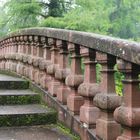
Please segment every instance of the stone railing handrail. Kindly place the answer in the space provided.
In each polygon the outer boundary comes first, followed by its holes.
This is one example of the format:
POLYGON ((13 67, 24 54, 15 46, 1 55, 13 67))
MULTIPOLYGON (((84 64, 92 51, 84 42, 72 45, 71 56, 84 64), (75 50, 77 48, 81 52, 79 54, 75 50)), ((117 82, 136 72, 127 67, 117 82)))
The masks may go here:
POLYGON ((125 60, 136 64, 140 64, 140 43, 135 42, 112 37, 92 33, 82 32, 70 30, 61 29, 47 28, 39 27, 41 28, 29 28, 17 31, 18 32, 14 32, 8 35, 2 39, 0 41, 5 40, 3 39, 9 38, 14 36, 27 35, 45 36, 47 37, 54 38, 58 39, 63 40, 77 44, 79 44, 86 47, 92 48, 99 51, 113 55, 125 60))
MULTIPOLYGON (((53 106, 57 108, 59 120, 63 122, 80 135, 82 140, 91 140, 95 139, 112 140, 131 140, 140 139, 139 133, 140 127, 140 90, 139 86, 140 60, 140 43, 133 42, 95 34, 68 30, 48 28, 31 28, 25 29, 10 34, 0 40, 0 70, 9 71, 26 77, 46 91, 47 91, 47 97, 50 97, 52 102, 58 104, 53 106), (123 85, 123 98, 116 94, 115 87, 116 83, 114 75, 116 71, 113 66, 117 66, 117 69, 124 74, 123 85), (101 65, 101 79, 99 84, 97 81, 97 71, 96 66, 97 63, 101 65), (121 135, 121 130, 123 127, 123 132, 121 135)), ((52 104, 48 98, 44 97, 51 105, 52 104)))

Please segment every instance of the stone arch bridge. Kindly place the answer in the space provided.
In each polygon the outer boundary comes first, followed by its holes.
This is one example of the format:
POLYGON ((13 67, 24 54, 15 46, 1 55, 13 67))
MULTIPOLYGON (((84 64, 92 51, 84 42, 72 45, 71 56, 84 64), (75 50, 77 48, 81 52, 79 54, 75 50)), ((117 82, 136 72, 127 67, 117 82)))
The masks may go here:
POLYGON ((26 78, 30 81, 43 92, 42 97, 45 102, 50 106, 56 109, 58 113, 58 120, 62 122, 74 132, 81 136, 81 140, 99 140, 97 139, 106 140, 139 140, 140 138, 139 132, 140 126, 140 91, 139 87, 140 59, 140 44, 138 43, 100 35, 89 33, 65 30, 61 29, 43 28, 31 28, 27 29, 24 29, 8 35, 0 40, 0 70, 9 72, 26 78), (123 96, 117 95, 115 90, 114 67, 117 63, 118 70, 125 75, 122 81, 123 85, 123 96), (101 74, 101 81, 97 83, 96 76, 96 65, 98 62, 102 67, 101 74), (84 66, 84 72, 82 71, 84 66))

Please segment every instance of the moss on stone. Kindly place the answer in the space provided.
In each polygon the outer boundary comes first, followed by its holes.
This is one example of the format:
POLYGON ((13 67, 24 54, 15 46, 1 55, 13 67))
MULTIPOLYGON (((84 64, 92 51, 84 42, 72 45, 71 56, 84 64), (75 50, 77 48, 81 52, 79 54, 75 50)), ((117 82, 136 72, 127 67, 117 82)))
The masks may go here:
POLYGON ((20 115, 8 115, 0 116, 0 127, 5 126, 22 126, 35 125, 39 125, 44 124, 42 125, 56 123, 57 119, 57 113, 55 111, 51 111, 53 112, 50 112, 46 114, 45 113, 43 114, 31 114, 27 115, 29 114, 25 115, 26 114, 20 115))
POLYGON ((22 95, 24 96, 18 95, 20 96, 15 95, 9 96, 11 95, 8 95, 4 96, 0 96, 0 105, 13 104, 20 104, 18 105, 25 104, 30 104, 35 103, 33 104, 40 103, 40 99, 41 101, 40 96, 41 95, 32 95, 34 96, 30 95, 22 95))
POLYGON ((23 81, 25 80, 21 81, 23 80, 19 81, 0 81, 0 89, 28 89, 29 87, 29 82, 27 81, 23 81))
POLYGON ((57 128, 65 134, 69 136, 74 140, 80 140, 80 137, 74 133, 67 127, 65 126, 61 123, 57 123, 56 126, 57 128))
POLYGON ((18 75, 14 72, 8 71, 10 70, 0 70, 0 74, 8 75, 11 76, 19 78, 22 77, 18 75))

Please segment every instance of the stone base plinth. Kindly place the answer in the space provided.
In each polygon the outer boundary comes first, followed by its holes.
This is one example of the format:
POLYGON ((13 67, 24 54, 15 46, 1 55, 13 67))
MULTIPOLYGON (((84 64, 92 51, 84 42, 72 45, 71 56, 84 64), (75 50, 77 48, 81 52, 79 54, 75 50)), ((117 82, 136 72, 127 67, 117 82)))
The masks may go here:
POLYGON ((57 90, 60 85, 60 83, 54 80, 48 83, 49 88, 48 86, 48 89, 49 93, 53 96, 55 96, 53 97, 57 96, 57 90))
POLYGON ((70 88, 66 87, 59 87, 57 90, 57 100, 63 104, 64 105, 68 104, 67 103, 67 99, 70 94, 70 88))
POLYGON ((84 104, 84 100, 82 96, 77 95, 73 94, 72 94, 68 96, 67 101, 67 106, 69 110, 70 112, 71 110, 71 113, 75 114, 73 115, 78 115, 80 112, 80 107, 84 104))
POLYGON ((33 77, 36 84, 39 84, 39 70, 36 70, 34 73, 34 77, 33 77))
POLYGON ((97 107, 91 106, 87 106, 83 105, 82 107, 81 105, 80 112, 80 121, 86 124, 88 128, 94 128, 96 123, 96 121, 99 117, 100 115, 100 111, 97 107))
POLYGON ((101 138, 99 139, 110 140, 116 140, 116 139, 121 133, 121 128, 119 124, 112 120, 113 121, 109 121, 102 119, 98 119, 96 123, 96 133, 97 137, 101 138), (112 130, 111 132, 108 130, 112 130))
POLYGON ((46 76, 47 75, 43 74, 40 79, 40 86, 43 88, 47 87, 46 86, 46 76))

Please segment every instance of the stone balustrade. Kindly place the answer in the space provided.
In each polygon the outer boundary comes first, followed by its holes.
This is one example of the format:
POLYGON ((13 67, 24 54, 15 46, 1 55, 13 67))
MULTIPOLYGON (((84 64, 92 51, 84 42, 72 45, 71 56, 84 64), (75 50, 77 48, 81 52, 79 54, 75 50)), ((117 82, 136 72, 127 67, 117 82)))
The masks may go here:
POLYGON ((124 40, 109 37, 95 34, 58 29, 42 28, 30 28, 15 32, 0 40, 0 70, 16 73, 17 75, 24 76, 47 92, 46 93, 54 102, 52 103, 46 99, 48 104, 58 104, 54 105, 58 111, 58 119, 69 127, 73 131, 79 134, 82 140, 136 140, 140 139, 140 91, 139 87, 140 59, 140 44, 135 42, 131 42, 124 40), (120 72, 124 73, 123 86, 123 97, 117 95, 115 88, 115 82, 114 75, 115 71, 114 67, 116 63, 120 72), (96 65, 97 63, 102 66, 101 75, 101 81, 97 83, 97 74, 96 65))

